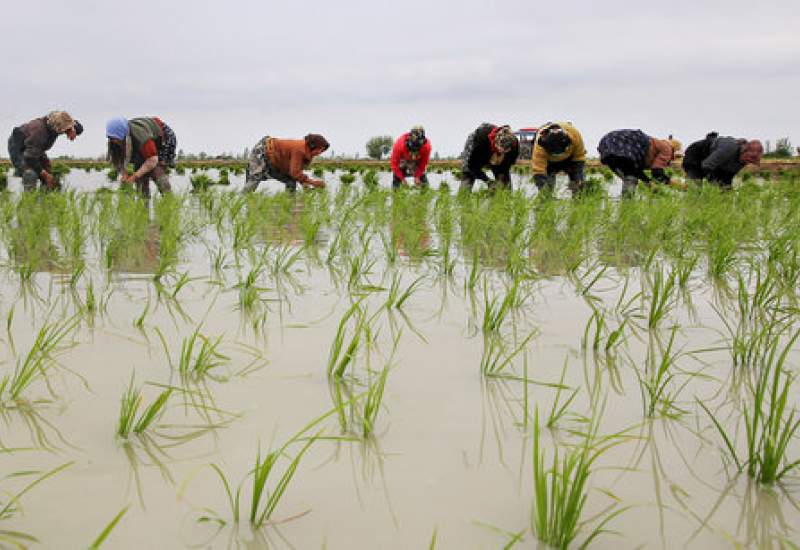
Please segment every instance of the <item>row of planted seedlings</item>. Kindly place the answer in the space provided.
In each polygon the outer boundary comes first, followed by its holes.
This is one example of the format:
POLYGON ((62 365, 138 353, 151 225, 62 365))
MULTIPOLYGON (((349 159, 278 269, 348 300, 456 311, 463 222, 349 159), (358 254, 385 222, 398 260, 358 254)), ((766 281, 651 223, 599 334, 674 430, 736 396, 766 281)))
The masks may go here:
MULTIPOLYGON (((644 279, 640 317, 649 331, 657 329, 678 289, 691 282, 693 273, 704 270, 719 285, 721 301, 730 291, 729 275, 741 265, 740 248, 771 237, 763 229, 786 229, 777 242, 767 242, 772 277, 777 277, 790 297, 797 294, 795 243, 790 232, 797 204, 791 195, 780 200, 773 191, 750 189, 747 204, 753 211, 731 220, 726 227, 740 238, 725 240, 724 230, 708 236, 703 232, 714 225, 713 207, 724 209, 740 197, 709 195, 703 203, 698 198, 659 194, 619 206, 599 196, 573 202, 543 201, 532 203, 510 194, 462 199, 446 195, 402 194, 390 198, 386 193, 361 194, 342 191, 330 201, 327 194, 304 194, 299 212, 296 198, 202 197, 200 210, 212 220, 222 212, 231 216, 233 260, 236 266, 248 266, 237 284, 242 306, 262 301, 259 281, 269 268, 271 274, 290 273, 302 250, 304 257, 330 269, 331 277, 351 298, 388 289, 386 310, 405 302, 421 281, 402 287, 396 277, 385 288, 371 280, 378 257, 390 266, 404 256, 412 263, 430 268, 429 276, 446 279, 461 274, 465 296, 483 283, 481 332, 486 341, 480 369, 484 374, 507 379, 520 378, 527 389, 529 376, 509 373, 511 363, 535 332, 526 330, 508 345, 497 334, 507 314, 525 303, 518 290, 532 280, 554 274, 569 274, 577 290, 593 305, 592 290, 609 266, 594 261, 594 246, 603 254, 626 258, 622 268, 642 269, 644 279), (488 279, 479 272, 502 268, 512 281, 502 283, 507 293, 501 298, 489 290, 488 279), (662 211, 679 201, 687 221, 679 225, 662 211), (683 262, 665 275, 660 262, 675 258, 683 262), (543 269, 540 255, 547 256, 562 262, 553 269, 543 269), (628 223, 631 234, 610 226, 614 223, 628 223), (729 245, 720 261, 716 243, 729 245), (706 255, 705 267, 688 251, 706 255), (254 246, 260 237, 271 246, 254 246), (330 229, 326 248, 324 232, 325 227, 330 229), (615 244, 605 251, 607 239, 615 244), (460 257, 457 267, 451 256, 460 257), (271 250, 269 261, 263 251, 271 250), (289 246, 301 242, 303 248, 289 246)), ((674 399, 669 390, 673 380, 675 326, 658 352, 649 353, 647 363, 650 374, 641 374, 646 416, 675 413, 674 399)), ((370 342, 370 316, 358 297, 343 320, 358 335, 348 339, 338 332, 331 350, 332 379, 341 378, 361 344, 370 342)), ((626 319, 604 338, 605 317, 593 306, 594 339, 589 324, 584 334, 583 348, 611 350, 625 337, 620 328, 631 322, 626 319)), ((577 447, 582 454, 555 459, 557 469, 542 472, 566 484, 576 460, 584 485, 595 443, 577 447)), ((385 369, 373 381, 367 375, 363 419, 368 419, 387 381, 385 369)), ((555 383, 556 397, 547 426, 556 425, 574 399, 573 392, 561 403, 563 383, 555 383)), ((170 221, 195 210, 184 203, 155 203, 170 221)), ((332 391, 342 423, 344 395, 354 394, 339 382, 332 391)), ((214 265, 224 268, 225 260, 218 260, 227 247, 219 242, 214 265)), ((141 225, 141 211, 135 222, 120 224, 123 233, 141 225)), ((753 463, 739 459, 732 444, 726 445, 742 468, 753 463)), ((146 428, 149 408, 134 425, 146 428)), ((104 243, 113 243, 113 230, 105 233, 104 243)), ((545 537, 542 526, 536 523, 536 536, 545 537)), ((153 280, 161 280, 170 270, 164 269, 153 280)), ((765 405, 763 388, 756 401, 765 405)), ((527 398, 522 418, 530 415, 527 398)), ((225 225, 217 225, 218 233, 225 234, 225 225)), ((739 279, 739 295, 745 284, 739 279)), ((38 237, 21 241, 39 242, 38 237)), ((631 303, 620 298, 618 305, 631 303)))

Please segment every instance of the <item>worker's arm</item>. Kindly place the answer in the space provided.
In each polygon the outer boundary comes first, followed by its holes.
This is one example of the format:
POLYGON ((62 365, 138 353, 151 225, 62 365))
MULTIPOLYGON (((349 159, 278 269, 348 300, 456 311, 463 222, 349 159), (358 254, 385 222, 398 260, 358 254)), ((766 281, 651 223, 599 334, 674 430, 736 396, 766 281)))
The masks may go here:
POLYGON ((391 154, 391 159, 390 163, 392 172, 398 179, 402 180, 406 177, 399 165, 400 160, 401 160, 404 148, 402 137, 396 140, 393 146, 391 154))
POLYGON ((430 157, 431 152, 431 148, 430 141, 426 140, 420 151, 420 155, 414 176, 417 181, 424 175, 428 165, 430 157))

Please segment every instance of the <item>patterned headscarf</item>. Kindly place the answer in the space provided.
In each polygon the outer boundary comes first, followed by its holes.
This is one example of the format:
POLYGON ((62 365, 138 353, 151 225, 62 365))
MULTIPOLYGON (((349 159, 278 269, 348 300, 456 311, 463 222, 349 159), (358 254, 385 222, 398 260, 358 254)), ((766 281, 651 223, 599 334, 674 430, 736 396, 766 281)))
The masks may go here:
POLYGON ((550 155, 557 155, 565 152, 572 143, 570 137, 564 129, 557 125, 553 125, 545 128, 540 134, 538 138, 538 142, 550 155))
POLYGON ((106 128, 106 134, 108 138, 123 140, 127 136, 129 129, 128 120, 122 117, 116 117, 107 121, 106 128))
POLYGON ((764 150, 762 143, 758 140, 752 140, 744 143, 740 151, 739 160, 744 164, 760 164, 761 158, 763 154, 764 150))
POLYGON ((517 141, 516 137, 511 130, 510 126, 506 125, 497 127, 493 132, 494 146, 498 151, 505 153, 509 152, 517 141))
POLYGON ((408 133, 405 142, 407 149, 412 152, 419 151, 424 145, 426 141, 425 131, 422 126, 414 126, 408 133))
POLYGON ((67 112, 63 111, 52 111, 47 116, 47 123, 55 132, 61 134, 75 127, 75 122, 67 112))

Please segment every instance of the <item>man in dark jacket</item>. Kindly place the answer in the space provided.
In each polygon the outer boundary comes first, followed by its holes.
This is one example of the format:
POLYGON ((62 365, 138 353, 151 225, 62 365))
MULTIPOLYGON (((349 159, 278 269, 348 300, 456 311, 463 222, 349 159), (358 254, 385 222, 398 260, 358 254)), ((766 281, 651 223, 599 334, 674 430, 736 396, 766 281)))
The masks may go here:
POLYGON ((483 123, 468 136, 462 156, 462 162, 461 191, 471 191, 476 179, 487 182, 491 191, 497 186, 502 188, 511 189, 510 169, 515 163, 519 155, 519 142, 508 125, 500 126, 488 123, 483 123), (495 182, 491 182, 484 171, 487 166, 494 175, 495 182))
POLYGON ((45 116, 34 119, 25 124, 14 128, 8 142, 9 155, 17 176, 21 175, 24 191, 34 191, 39 181, 49 189, 55 189, 57 185, 55 178, 50 172, 51 164, 46 152, 51 148, 59 135, 64 133, 71 142, 84 131, 82 125, 71 117, 66 111, 54 111, 45 116))
POLYGON ((693 143, 687 148, 683 162, 683 168, 688 178, 695 180, 706 179, 720 186, 724 189, 731 189, 734 177, 747 164, 759 164, 763 153, 763 145, 757 140, 738 139, 727 136, 720 137, 715 131, 707 135, 705 139, 693 143))

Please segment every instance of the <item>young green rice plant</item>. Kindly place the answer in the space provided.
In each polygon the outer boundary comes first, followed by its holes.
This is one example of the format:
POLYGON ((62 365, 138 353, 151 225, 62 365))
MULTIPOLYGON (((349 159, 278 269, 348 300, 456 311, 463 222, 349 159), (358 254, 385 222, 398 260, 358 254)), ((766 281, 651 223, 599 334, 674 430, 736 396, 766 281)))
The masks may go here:
POLYGON ((564 364, 558 386, 552 407, 545 425, 548 429, 552 429, 556 428, 561 419, 566 415, 568 408, 577 396, 580 388, 575 388, 566 399, 565 401, 561 401, 562 392, 566 391, 570 388, 564 385, 565 377, 568 364, 566 358, 564 364))
POLYGON ((355 182, 356 178, 354 174, 350 173, 345 173, 340 176, 340 180, 343 185, 348 186, 355 182))
POLYGON ((660 267, 655 269, 651 276, 648 276, 649 289, 650 291, 645 298, 650 302, 646 304, 647 312, 646 316, 648 329, 655 330, 669 314, 677 304, 676 291, 678 289, 676 272, 672 271, 666 275, 660 267))
POLYGON ((508 290, 501 301, 496 295, 489 299, 488 279, 484 279, 484 290, 482 330, 484 335, 494 334, 499 331, 511 310, 519 305, 519 279, 515 279, 513 283, 508 290))
POLYGON ((484 347, 480 363, 480 370, 483 375, 490 378, 517 378, 505 372, 516 356, 523 352, 532 338, 538 333, 534 330, 529 333, 520 343, 510 349, 502 338, 498 335, 488 335, 484 337, 484 347))
POLYGON ((602 310, 593 307, 593 312, 585 326, 581 346, 585 351, 590 348, 597 352, 602 346, 602 341, 607 329, 605 316, 602 310), (593 329, 593 337, 591 335, 593 329))
POLYGON ((370 330, 368 316, 362 305, 363 298, 352 304, 345 313, 340 321, 330 349, 327 370, 329 376, 342 377, 347 369, 354 361, 359 350, 369 338, 370 330), (345 344, 348 332, 348 325, 352 325, 349 343, 345 344))
POLYGON ((0 402, 15 402, 19 400, 24 392, 37 380, 41 378, 46 379, 49 369, 56 364, 56 357, 76 345, 71 339, 81 319, 77 316, 72 317, 55 323, 45 323, 39 331, 30 349, 23 359, 18 359, 14 372, 4 375, 0 382, 0 402))
MULTIPOLYGON (((609 438, 597 438, 597 426, 595 420, 580 445, 559 455, 558 449, 554 449, 552 462, 547 465, 545 452, 542 448, 538 409, 534 417, 533 442, 533 489, 534 497, 531 515, 531 530, 539 540, 551 547, 564 550, 571 548, 585 521, 582 516, 588 497, 593 466, 598 457, 619 442, 609 438)), ((610 521, 624 512, 624 508, 605 514, 605 516, 577 548, 586 549, 598 536, 609 532, 605 527, 610 521)))
POLYGON ((177 363, 178 370, 182 377, 190 376, 196 379, 210 375, 214 370, 226 364, 231 358, 218 351, 223 338, 222 334, 215 338, 209 338, 200 333, 199 326, 191 335, 183 340, 179 357, 177 363))
POLYGON ((390 368, 387 364, 383 369, 376 379, 370 381, 364 401, 362 416, 363 420, 362 431, 362 438, 368 438, 373 435, 377 417, 381 409, 387 379, 390 368))
POLYGON ((400 288, 401 276, 399 273, 395 273, 387 293, 387 298, 384 307, 388 310, 393 309, 402 309, 404 304, 418 289, 424 279, 424 276, 420 276, 411 283, 401 292, 400 288))
POLYGON ((795 407, 789 403, 795 375, 786 369, 787 357, 800 336, 800 331, 796 331, 783 343, 781 334, 773 335, 763 350, 754 374, 754 384, 750 386, 750 398, 744 406, 743 416, 746 438, 746 456, 740 456, 736 449, 736 434, 728 432, 719 420, 701 400, 696 401, 710 417, 723 441, 725 450, 740 472, 746 470, 748 476, 762 484, 772 484, 780 481, 800 465, 800 459, 791 459, 787 456, 790 445, 795 438, 800 427, 800 418, 795 407))
POLYGON ((246 276, 233 287, 238 290, 238 297, 239 309, 244 312, 249 314, 255 312, 258 305, 264 302, 261 293, 269 289, 258 284, 264 270, 264 265, 259 263, 251 268, 248 272, 246 276))
POLYGON ((134 375, 132 375, 128 386, 123 394, 120 403, 120 410, 116 434, 123 439, 128 439, 131 433, 141 434, 163 415, 173 390, 169 388, 161 392, 156 399, 139 414, 143 402, 142 389, 135 385, 134 375))
POLYGON ((367 188, 377 188, 379 185, 379 178, 378 173, 374 170, 370 169, 365 172, 362 177, 364 184, 367 188))
MULTIPOLYGON (((221 468, 216 464, 210 464, 223 485, 230 509, 233 523, 238 524, 243 518, 240 501, 245 484, 249 479, 251 496, 248 518, 252 528, 261 529, 270 521, 277 507, 283 499, 302 458, 312 445, 323 434, 321 429, 313 435, 307 435, 309 431, 336 411, 331 411, 313 420, 281 446, 264 454, 259 446, 253 467, 244 479, 234 488, 221 468), (289 453, 289 448, 295 445, 301 445, 300 449, 293 457, 289 453), (288 460, 281 473, 280 464, 288 460)), ((228 522, 216 515, 212 516, 201 516, 197 521, 213 521, 225 526, 228 522)))
POLYGON ((666 347, 662 350, 657 350, 658 344, 658 339, 651 336, 649 343, 644 375, 637 370, 639 379, 645 415, 649 417, 662 416, 675 418, 688 412, 677 407, 675 403, 678 395, 685 387, 691 377, 687 376, 686 380, 679 388, 674 388, 674 380, 681 374, 676 365, 677 359, 681 356, 680 352, 674 350, 675 339, 678 327, 673 327, 666 347))
POLYGON ((304 249, 300 248, 294 249, 290 246, 283 246, 278 250, 274 256, 274 261, 271 270, 274 277, 280 274, 287 274, 295 264, 301 257, 304 249))

